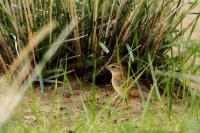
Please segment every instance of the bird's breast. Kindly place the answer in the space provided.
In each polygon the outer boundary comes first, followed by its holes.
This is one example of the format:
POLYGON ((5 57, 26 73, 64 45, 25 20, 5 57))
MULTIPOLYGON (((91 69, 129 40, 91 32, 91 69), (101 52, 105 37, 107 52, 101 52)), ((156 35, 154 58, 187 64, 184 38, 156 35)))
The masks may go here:
POLYGON ((123 79, 122 79, 115 77, 113 78, 112 79, 112 83, 113 87, 115 90, 115 92, 116 90, 118 94, 122 96, 123 96, 123 93, 121 88, 122 88, 123 83, 123 79))

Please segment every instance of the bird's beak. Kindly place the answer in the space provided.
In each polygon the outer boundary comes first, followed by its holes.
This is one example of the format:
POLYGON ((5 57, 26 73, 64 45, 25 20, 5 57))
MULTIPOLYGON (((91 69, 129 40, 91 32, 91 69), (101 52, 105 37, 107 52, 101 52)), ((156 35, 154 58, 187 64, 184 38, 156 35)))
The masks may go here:
POLYGON ((109 70, 110 69, 110 65, 108 65, 104 67, 107 67, 105 68, 109 70))

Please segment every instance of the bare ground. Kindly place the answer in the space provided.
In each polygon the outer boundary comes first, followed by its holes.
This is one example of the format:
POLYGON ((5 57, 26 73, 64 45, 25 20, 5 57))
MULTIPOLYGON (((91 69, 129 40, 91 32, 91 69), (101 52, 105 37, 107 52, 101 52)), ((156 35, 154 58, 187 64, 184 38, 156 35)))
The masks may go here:
MULTIPOLYGON (((73 90, 73 94, 70 94, 67 88, 63 88, 59 87, 55 88, 54 86, 50 86, 46 88, 45 96, 41 96, 39 88, 37 87, 32 91, 30 90, 26 93, 24 98, 21 103, 17 108, 13 115, 13 117, 10 122, 14 127, 19 126, 16 121, 20 120, 25 124, 31 126, 38 127, 41 123, 41 122, 51 126, 58 124, 64 127, 72 127, 76 121, 87 121, 90 114, 92 99, 92 87, 89 83, 85 84, 85 90, 81 90, 78 84, 74 83, 71 84, 75 84, 72 86, 73 90)), ((105 118, 105 117, 109 117, 110 121, 114 124, 124 121, 134 120, 136 121, 141 120, 144 114, 144 104, 141 99, 132 99, 128 101, 128 105, 122 100, 121 102, 117 99, 110 102, 116 94, 113 90, 112 85, 108 85, 104 86, 97 86, 96 93, 96 117, 98 122, 102 122, 105 118)), ((159 101, 155 102, 151 102, 150 111, 148 111, 161 120, 166 118, 167 103, 167 99, 164 97, 164 103, 161 107, 159 101)), ((173 104, 172 115, 180 115, 186 111, 187 107, 177 100, 173 104)))

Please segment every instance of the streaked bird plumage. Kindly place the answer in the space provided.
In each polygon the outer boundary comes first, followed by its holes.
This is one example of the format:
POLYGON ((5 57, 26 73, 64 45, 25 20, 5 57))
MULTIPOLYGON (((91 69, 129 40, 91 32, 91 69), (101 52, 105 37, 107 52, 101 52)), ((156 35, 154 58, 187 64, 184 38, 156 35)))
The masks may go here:
POLYGON ((142 96, 142 94, 144 98, 147 99, 148 95, 149 94, 144 91, 140 91, 139 88, 134 86, 133 83, 134 82, 133 78, 128 76, 128 72, 119 64, 118 63, 115 63, 111 64, 106 67, 112 74, 112 80, 111 78, 112 85, 114 89, 121 97, 126 98, 138 98, 142 96))

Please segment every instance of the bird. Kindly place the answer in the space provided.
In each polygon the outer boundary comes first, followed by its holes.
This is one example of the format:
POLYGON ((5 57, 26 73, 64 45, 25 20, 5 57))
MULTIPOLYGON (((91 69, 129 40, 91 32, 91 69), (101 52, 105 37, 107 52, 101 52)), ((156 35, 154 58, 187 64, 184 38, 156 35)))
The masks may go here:
POLYGON ((112 80, 111 78, 112 85, 114 89, 118 94, 120 96, 126 100, 128 99, 135 98, 139 98, 143 97, 146 100, 148 97, 148 93, 142 90, 141 91, 141 87, 137 87, 131 84, 135 83, 134 82, 134 79, 132 77, 128 76, 128 72, 123 68, 121 64, 117 63, 113 63, 106 66, 106 68, 110 71, 112 75, 112 80))

